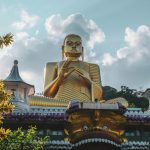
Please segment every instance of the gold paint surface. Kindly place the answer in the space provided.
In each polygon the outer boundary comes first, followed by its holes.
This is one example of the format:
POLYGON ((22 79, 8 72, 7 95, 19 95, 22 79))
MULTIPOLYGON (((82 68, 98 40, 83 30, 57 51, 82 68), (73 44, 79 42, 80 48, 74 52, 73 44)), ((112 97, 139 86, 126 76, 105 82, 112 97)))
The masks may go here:
POLYGON ((62 99, 67 101, 65 102, 69 102, 71 100, 76 99, 83 102, 93 101, 96 99, 100 101, 101 99, 102 101, 102 92, 100 74, 100 70, 98 65, 89 63, 79 60, 79 56, 84 54, 83 53, 82 41, 80 37, 76 35, 70 35, 65 38, 63 47, 64 57, 66 57, 66 60, 55 63, 48 63, 46 66, 45 70, 45 74, 44 95, 48 97, 54 98, 57 102, 57 99, 62 99), (80 54, 80 55, 76 55, 76 54, 80 54))
MULTIPOLYGON (((53 62, 47 63, 46 68, 45 66, 44 81, 44 96, 49 97, 53 100, 56 101, 61 100, 69 103, 69 101, 73 100, 77 100, 81 102, 85 102, 96 101, 105 102, 102 97, 102 92, 103 94, 101 80, 100 70, 99 65, 86 62, 83 61, 83 50, 81 37, 77 35, 72 34, 65 37, 64 44, 62 47, 62 51, 63 59, 65 60, 58 62, 53 62), (80 60, 80 56, 82 56, 82 60, 80 60)), ((109 103, 121 103, 123 106, 128 107, 127 101, 125 100, 118 99, 114 99, 106 102, 109 103)))

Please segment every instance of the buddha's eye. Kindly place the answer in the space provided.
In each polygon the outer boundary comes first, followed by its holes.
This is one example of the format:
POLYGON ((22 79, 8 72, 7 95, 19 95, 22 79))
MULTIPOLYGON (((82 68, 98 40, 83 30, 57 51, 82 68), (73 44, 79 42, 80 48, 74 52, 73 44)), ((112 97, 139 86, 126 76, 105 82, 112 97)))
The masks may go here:
POLYGON ((73 46, 75 44, 71 41, 67 41, 66 45, 67 44, 69 46, 73 46))
POLYGON ((81 42, 75 42, 76 47, 77 46, 80 46, 81 44, 81 42))

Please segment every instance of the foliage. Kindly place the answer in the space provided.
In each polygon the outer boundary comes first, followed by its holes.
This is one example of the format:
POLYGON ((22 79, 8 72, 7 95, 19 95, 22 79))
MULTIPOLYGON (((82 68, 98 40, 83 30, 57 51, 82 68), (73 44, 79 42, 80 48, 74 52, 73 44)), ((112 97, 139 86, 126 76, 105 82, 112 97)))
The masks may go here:
MULTIPOLYGON (((11 96, 7 91, 6 92, 4 88, 4 84, 0 79, 0 124, 2 124, 3 115, 7 114, 11 112, 12 112, 12 111, 14 107, 10 102, 9 99, 10 101, 11 96)), ((0 36, 0 48, 3 48, 5 44, 6 47, 7 46, 11 44, 12 44, 13 40, 13 37, 12 33, 8 33, 3 36, 0 36)), ((2 128, 0 128, 0 138, 3 137, 3 133, 6 134, 7 132, 8 131, 2 128)))
POLYGON ((4 46, 8 46, 13 43, 14 39, 13 41, 13 34, 11 33, 7 33, 6 35, 2 36, 0 36, 0 48, 3 48, 4 46))
POLYGON ((4 88, 4 84, 0 79, 0 120, 1 122, 2 117, 4 114, 8 114, 8 113, 12 112, 12 111, 14 107, 10 102, 11 95, 9 95, 11 94, 7 92, 4 88))
MULTIPOLYGON (((4 84, 0 79, 0 124, 2 124, 3 116, 4 115, 9 113, 12 112, 12 111, 14 107, 10 102, 9 99, 10 101, 11 96, 7 91, 6 92, 4 88, 4 84)), ((7 46, 11 44, 12 44, 13 40, 13 36, 12 33, 9 33, 3 36, 0 36, 0 48, 4 48, 2 47, 7 46)), ((8 129, 5 130, 5 129, 1 127, 0 130, 0 140, 2 140, 2 139, 7 137, 7 136, 10 132, 10 130, 8 129)))
POLYGON ((7 138, 11 132, 11 130, 9 129, 5 129, 1 127, 0 130, 0 141, 7 138))
MULTIPOLYGON (((1 127, 0 130, 0 150, 16 150, 20 149, 27 150, 31 149, 32 150, 42 150, 44 146, 48 139, 48 137, 41 138, 37 136, 37 131, 36 127, 30 127, 25 134, 20 127, 17 131, 12 131, 9 129, 5 129, 1 127)), ((12 111, 14 107, 10 102, 11 96, 4 88, 4 84, 0 79, 0 121, 2 125, 3 114, 4 115, 5 115, 11 112, 13 112, 12 111)))
POLYGON ((137 90, 133 89, 129 89, 129 88, 125 86, 121 86, 121 91, 119 91, 117 95, 120 96, 121 96, 126 99, 128 100, 129 106, 130 107, 135 107, 145 109, 147 109, 149 105, 149 102, 147 98, 140 96, 141 97, 137 96, 137 90))
POLYGON ((103 96, 104 100, 106 100, 113 99, 115 96, 117 92, 118 91, 114 88, 109 86, 104 86, 103 89, 103 96))
MULTIPOLYGON (((2 124, 3 116, 4 115, 9 113, 12 112, 12 111, 14 107, 10 102, 9 99, 10 101, 11 96, 7 91, 6 92, 4 88, 4 84, 0 79, 0 124, 2 124)), ((0 139, 6 138, 8 136, 6 135, 10 133, 10 130, 7 129, 6 131, 5 129, 1 127, 0 130, 0 139)))
POLYGON ((149 105, 149 102, 147 98, 141 96, 137 96, 138 93, 140 93, 136 91, 138 90, 128 88, 127 86, 121 86, 121 90, 119 91, 118 91, 115 89, 111 87, 106 86, 108 87, 103 87, 104 93, 104 99, 106 99, 107 100, 116 98, 121 97, 125 98, 128 102, 129 103, 129 107, 135 107, 145 109, 147 109, 149 105))
POLYGON ((37 131, 36 127, 31 127, 25 132, 23 132, 21 128, 17 128, 19 129, 16 131, 11 132, 13 131, 11 131, 7 137, 2 139, 1 141, 0 139, 0 149, 11 150, 19 150, 17 149, 27 150, 31 149, 32 150, 42 150, 44 145, 47 143, 48 139, 47 135, 46 137, 38 137, 37 135, 37 131))

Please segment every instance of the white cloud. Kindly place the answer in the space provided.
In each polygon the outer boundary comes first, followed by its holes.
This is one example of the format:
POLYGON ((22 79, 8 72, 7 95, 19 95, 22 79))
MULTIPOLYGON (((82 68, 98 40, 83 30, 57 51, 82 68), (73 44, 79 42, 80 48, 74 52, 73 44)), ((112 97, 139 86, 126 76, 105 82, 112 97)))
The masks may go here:
POLYGON ((139 26, 136 31, 133 30, 128 27, 129 28, 126 28, 125 32, 126 36, 125 34, 125 40, 128 46, 134 48, 138 48, 136 47, 140 48, 144 48, 146 45, 146 48, 148 43, 150 47, 149 41, 150 35, 150 31, 148 26, 142 25, 143 26, 139 26))
POLYGON ((50 16, 50 17, 46 19, 45 26, 46 29, 50 36, 51 37, 56 38, 60 38, 58 37, 62 36, 62 31, 61 31, 63 27, 63 22, 60 15, 54 15, 50 16))
POLYGON ((105 66, 109 65, 107 66, 109 66, 113 64, 116 60, 116 58, 115 58, 109 53, 105 53, 103 57, 102 64, 105 66))
POLYGON ((103 78, 104 83, 114 85, 117 87, 119 85, 121 86, 122 84, 130 86, 136 88, 141 86, 146 88, 150 87, 150 82, 149 78, 150 74, 150 46, 150 29, 148 26, 142 25, 137 28, 137 30, 134 30, 130 28, 129 27, 125 29, 125 43, 126 43, 125 47, 121 48, 116 51, 116 56, 112 57, 110 53, 104 55, 102 62, 104 66, 102 66, 104 74, 103 78), (104 77, 107 76, 107 79, 104 77))
POLYGON ((65 19, 62 18, 61 15, 57 14, 59 15, 53 15, 46 19, 45 26, 46 29, 49 35, 50 39, 54 39, 61 40, 59 39, 64 38, 65 35, 68 34, 74 33, 80 35, 84 41, 88 48, 93 49, 96 43, 100 43, 104 41, 105 37, 105 35, 104 33, 97 25, 93 20, 89 20, 85 18, 85 17, 80 14, 73 14, 69 16, 65 19))
POLYGON ((30 71, 21 71, 20 74, 23 80, 28 81, 30 84, 32 82, 35 77, 36 76, 37 76, 34 72, 30 71))
MULTIPOLYGON (((122 59, 127 59, 125 60, 129 63, 134 63, 143 59, 144 59, 145 56, 150 56, 150 30, 148 26, 142 25, 143 26, 139 26, 136 31, 132 30, 131 28, 127 27, 125 31, 125 38, 126 46, 117 50, 116 53, 116 57, 112 58, 112 56, 111 59, 115 59, 119 61, 122 59)), ((108 59, 108 57, 104 56, 106 55, 105 53, 102 61, 103 62, 107 61, 104 59, 108 59)), ((109 57, 112 55, 110 54, 109 53, 109 57)), ((114 60, 112 64, 115 62, 114 60)))
POLYGON ((16 34, 16 39, 17 41, 21 40, 25 40, 29 38, 29 36, 27 32, 19 32, 17 33, 16 34))
POLYGON ((98 27, 94 21, 90 20, 89 21, 89 26, 88 24, 89 29, 91 32, 88 42, 89 49, 90 48, 92 48, 93 49, 96 42, 99 43, 103 42, 105 38, 105 35, 103 31, 102 33, 102 30, 98 27))
POLYGON ((28 29, 34 27, 36 24, 39 18, 39 17, 34 15, 30 16, 27 11, 23 10, 21 12, 20 18, 22 19, 19 21, 17 21, 12 24, 13 26, 14 27, 18 30, 28 29))

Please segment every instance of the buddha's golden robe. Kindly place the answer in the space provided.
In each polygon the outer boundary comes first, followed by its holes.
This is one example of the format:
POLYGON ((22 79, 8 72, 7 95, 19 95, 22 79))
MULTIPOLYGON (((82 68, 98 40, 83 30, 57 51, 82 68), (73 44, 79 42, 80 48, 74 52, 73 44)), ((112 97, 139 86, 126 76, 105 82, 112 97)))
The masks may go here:
MULTIPOLYGON (((75 71, 73 71, 68 77, 64 79, 59 87, 57 92, 55 96, 53 98, 55 99, 68 101, 73 100, 87 101, 91 101, 92 99, 92 86, 86 79, 82 77, 75 71)), ((90 79, 96 84, 101 87, 101 83, 99 66, 95 64, 92 64, 81 61, 77 60, 79 61, 73 61, 69 64, 68 69, 68 70, 74 68, 79 68, 84 75, 90 79)), ((62 61, 58 63, 49 63, 46 65, 45 76, 45 89, 58 75, 60 70, 63 63, 63 61, 62 61)))

